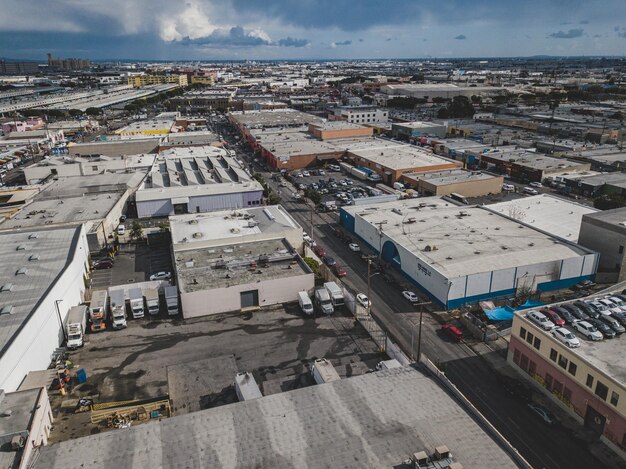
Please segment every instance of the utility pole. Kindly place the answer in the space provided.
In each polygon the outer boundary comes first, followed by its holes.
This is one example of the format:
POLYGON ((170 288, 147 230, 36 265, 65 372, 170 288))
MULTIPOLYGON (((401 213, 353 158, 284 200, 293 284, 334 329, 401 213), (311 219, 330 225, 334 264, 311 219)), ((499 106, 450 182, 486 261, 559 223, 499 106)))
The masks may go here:
POLYGON ((314 208, 312 205, 310 208, 310 220, 311 230, 310 237, 313 238, 314 233, 314 229, 313 214, 314 208))
POLYGON ((382 230, 382 226, 388 223, 387 220, 383 220, 383 221, 373 223, 378 226, 379 242, 379 250, 378 255, 379 263, 380 263, 382 252, 382 237, 383 233, 382 230))
POLYGON ((416 305, 419 307, 419 323, 418 332, 417 355, 417 360, 415 360, 419 363, 421 359, 421 342, 422 332, 423 312, 424 306, 429 305, 432 303, 427 301, 428 302, 421 302, 416 305))

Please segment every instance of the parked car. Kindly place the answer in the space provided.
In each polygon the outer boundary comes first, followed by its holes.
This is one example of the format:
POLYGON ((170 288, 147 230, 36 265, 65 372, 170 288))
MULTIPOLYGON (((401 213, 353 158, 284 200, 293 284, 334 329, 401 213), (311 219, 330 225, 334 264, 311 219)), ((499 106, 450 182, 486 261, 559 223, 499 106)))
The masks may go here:
POLYGON ((171 279, 172 276, 170 272, 162 271, 151 275, 150 278, 151 281, 158 280, 167 280, 171 279))
POLYGON ((112 268, 114 264, 113 263, 112 261, 108 260, 103 260, 101 261, 95 262, 93 265, 93 269, 97 270, 108 269, 112 268))
POLYGON ((410 291, 403 291, 402 294, 404 297, 405 298, 412 303, 417 303, 419 300, 419 298, 414 292, 410 291))
POLYGON ((617 335, 615 331, 607 324, 600 319, 591 318, 586 322, 588 322, 597 328, 600 333, 606 338, 613 338, 617 335))
POLYGON ((588 321, 593 319, 581 321, 576 322, 573 326, 575 329, 589 340, 598 341, 603 339, 602 333, 593 325, 588 321))
POLYGON ((361 250, 359 245, 355 243, 350 243, 348 246, 351 251, 355 252, 359 252, 361 250))
MULTIPOLYGON (((584 320, 588 318, 589 316, 583 311, 575 305, 573 304, 564 304, 559 307, 569 312, 575 319, 576 320, 584 320)), ((563 316, 566 321, 568 320, 563 316)), ((574 322, 573 320, 572 323, 574 322)))
POLYGON ((538 195, 539 193, 537 190, 531 187, 524 187, 522 191, 527 194, 532 195, 538 195))
POLYGON ((127 217, 126 215, 122 214, 119 219, 120 224, 121 223, 124 223, 126 221, 127 217))
POLYGON ((463 338, 463 334, 461 330, 454 326, 450 324, 443 324, 441 328, 442 333, 451 339, 457 342, 460 342, 463 338))
POLYGON ((334 273, 337 277, 344 277, 348 274, 347 273, 344 267, 339 265, 335 263, 332 267, 332 269, 334 273))
POLYGON ((117 229, 117 234, 120 236, 124 235, 126 231, 125 226, 122 224, 120 224, 117 229))
POLYGON ((324 255, 322 258, 323 262, 328 266, 331 267, 335 265, 336 263, 336 262, 333 257, 332 257, 328 255, 324 255))
POLYGON ((596 318, 600 316, 601 315, 609 315, 612 313, 611 312, 607 305, 598 301, 586 301, 586 302, 589 306, 591 308, 597 313, 596 318))
POLYGON ((621 307, 620 306, 621 301, 619 299, 615 299, 618 301, 613 301, 610 297, 606 297, 598 300, 597 301, 602 304, 606 306, 609 312, 609 314, 618 313, 622 312, 623 311, 621 307))
POLYGON ((528 186, 536 188, 541 188, 543 187, 542 183, 538 182, 532 182, 528 184, 530 185, 528 186))
POLYGON ((305 170, 303 171, 302 172, 302 176, 307 177, 309 177, 311 175, 309 171, 305 170))
POLYGON ((506 192, 510 192, 515 191, 515 187, 514 185, 505 183, 505 184, 502 185, 502 190, 506 192))
POLYGON ((595 286, 596 284, 590 280, 585 280, 577 283, 571 288, 576 291, 579 290, 583 290, 591 288, 595 286))
POLYGON ((566 324, 570 324, 570 325, 575 321, 579 319, 575 316, 567 309, 563 306, 558 306, 560 307, 552 307, 551 309, 559 315, 564 320, 566 324))
POLYGON ((321 257, 326 255, 326 250, 322 246, 318 245, 313 248, 313 250, 316 255, 321 257))
POLYGON ((100 258, 93 262, 95 262, 96 263, 105 261, 109 261, 113 263, 114 263, 114 259, 113 257, 109 255, 110 256, 105 256, 100 258))
POLYGON ((598 317, 600 313, 598 312, 587 303, 583 301, 580 300, 573 303, 576 307, 577 307, 588 317, 594 318, 598 317))
POLYGON ((553 425, 556 424, 556 419, 552 413, 544 407, 538 404, 532 402, 527 404, 530 410, 535 414, 545 423, 549 425, 553 425))
POLYGON ((621 325, 626 327, 626 313, 622 312, 618 313, 613 313, 612 316, 614 318, 618 321, 621 325))
POLYGON ((360 293, 356 295, 356 299, 358 303, 362 306, 366 308, 371 307, 371 302, 365 294, 361 293, 360 293))
POLYGON ((598 320, 603 322, 611 328, 616 334, 620 334, 624 333, 626 329, 625 329, 619 321, 611 315, 612 316, 601 316, 598 320))
POLYGON ((318 172, 319 176, 325 176, 326 173, 325 172, 323 169, 320 169, 318 172))
POLYGON ((556 327, 554 323, 547 318, 543 313, 536 311, 532 311, 527 313, 526 317, 532 322, 543 329, 548 331, 556 327))
POLYGON ((563 327, 558 327, 551 331, 552 335, 558 340, 566 345, 571 348, 575 348, 580 346, 580 341, 572 332, 567 329, 563 327))
POLYGON ((561 327, 565 325, 565 323, 564 319, 559 316, 554 310, 548 309, 543 309, 542 313, 547 316, 549 320, 555 324, 556 326, 561 327))

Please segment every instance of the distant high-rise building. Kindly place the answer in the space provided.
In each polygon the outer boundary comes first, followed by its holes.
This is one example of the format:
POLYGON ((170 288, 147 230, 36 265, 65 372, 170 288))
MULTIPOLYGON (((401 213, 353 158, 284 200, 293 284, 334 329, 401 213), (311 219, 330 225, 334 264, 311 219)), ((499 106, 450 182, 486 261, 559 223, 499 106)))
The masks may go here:
POLYGON ((48 61, 48 65, 49 69, 54 70, 62 70, 67 71, 76 70, 80 70, 88 68, 91 66, 89 59, 71 58, 64 59, 62 58, 52 58, 52 56, 49 52, 47 55, 48 61))
POLYGON ((5 75, 27 75, 36 74, 38 71, 38 64, 35 62, 17 62, 7 61, 3 59, 0 59, 0 74, 5 75))

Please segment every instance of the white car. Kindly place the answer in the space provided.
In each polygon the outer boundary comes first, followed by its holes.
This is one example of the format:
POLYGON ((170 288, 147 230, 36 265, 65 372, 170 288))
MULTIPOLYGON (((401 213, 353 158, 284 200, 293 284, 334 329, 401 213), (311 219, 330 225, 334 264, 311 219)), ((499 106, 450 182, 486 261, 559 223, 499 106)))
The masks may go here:
POLYGON ((527 194, 532 195, 538 195, 539 193, 537 190, 531 187, 524 187, 522 191, 527 194))
POLYGON ((542 183, 538 182, 533 182, 529 183, 529 186, 536 188, 541 188, 543 187, 542 183))
POLYGON ((324 170, 322 169, 321 168, 318 172, 319 176, 325 176, 326 174, 324 170))
POLYGON ((158 280, 167 280, 171 279, 171 274, 172 273, 163 271, 151 275, 150 278, 151 281, 158 280))
POLYGON ((544 314, 537 311, 530 311, 526 316, 529 320, 545 330, 551 330, 557 326, 547 318, 544 314))
POLYGON ((117 229, 117 234, 120 236, 124 235, 126 230, 124 225, 122 224, 120 224, 117 229))
POLYGON ((371 306, 371 302, 365 294, 361 293, 360 293, 356 295, 356 299, 359 304, 366 308, 370 307, 371 306))
POLYGON ((302 176, 307 177, 311 176, 310 175, 310 172, 305 170, 306 171, 302 171, 302 176))
POLYGON ((282 180, 279 184, 280 187, 287 187, 287 182, 283 181, 282 180))
POLYGON ((410 291, 403 291, 402 294, 404 297, 405 298, 412 303, 417 303, 419 299, 419 298, 414 292, 410 291))
POLYGON ((515 190, 515 186, 511 184, 503 184, 502 186, 502 190, 507 192, 511 192, 515 190))
POLYGON ((595 341, 599 341, 603 339, 603 334, 594 326, 586 321, 578 321, 572 324, 574 328, 588 339, 595 341))
POLYGON ((351 251, 355 252, 359 252, 360 250, 360 246, 358 244, 354 243, 350 243, 348 246, 351 251))
POLYGON ((571 332, 567 329, 563 327, 559 327, 552 330, 552 335, 558 340, 566 345, 571 348, 576 348, 580 346, 580 342, 578 338, 571 332))

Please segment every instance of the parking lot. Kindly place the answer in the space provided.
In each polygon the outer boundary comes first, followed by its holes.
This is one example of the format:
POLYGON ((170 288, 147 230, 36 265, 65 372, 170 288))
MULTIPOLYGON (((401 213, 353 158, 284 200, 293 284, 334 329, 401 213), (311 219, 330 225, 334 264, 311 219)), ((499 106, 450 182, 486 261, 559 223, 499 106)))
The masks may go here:
POLYGON ((148 281, 151 274, 161 271, 172 272, 171 258, 168 233, 150 235, 147 241, 143 242, 122 244, 114 257, 114 265, 111 269, 92 270, 92 289, 105 289, 113 286, 148 281))
POLYGON ((386 359, 353 317, 341 312, 329 317, 304 317, 295 303, 281 307, 256 313, 232 313, 188 320, 152 319, 129 321, 127 329, 89 334, 87 345, 69 355, 75 366, 86 369, 88 378, 85 383, 74 386, 68 396, 61 396, 55 391, 50 392, 56 423, 51 435, 51 441, 56 442, 106 430, 89 423, 89 413, 74 414, 71 405, 68 412, 61 411, 62 403, 92 395, 96 403, 113 402, 170 395, 174 415, 236 402, 236 397, 232 384, 235 374, 240 371, 252 371, 264 396, 314 384, 308 368, 316 358, 329 358, 342 378, 362 374, 374 368, 379 361, 386 359))

